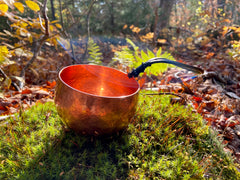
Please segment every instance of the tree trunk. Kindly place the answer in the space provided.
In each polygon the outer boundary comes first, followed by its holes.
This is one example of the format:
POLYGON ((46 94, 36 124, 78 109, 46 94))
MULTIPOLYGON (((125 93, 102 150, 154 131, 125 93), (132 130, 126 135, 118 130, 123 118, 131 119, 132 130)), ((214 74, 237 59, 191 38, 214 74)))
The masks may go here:
POLYGON ((169 21, 171 14, 172 8, 175 3, 176 0, 161 0, 159 5, 160 6, 155 9, 155 14, 154 35, 153 44, 155 45, 160 32, 169 25, 169 21), (160 15, 159 12, 159 8, 160 10, 160 15))
POLYGON ((113 36, 115 27, 114 12, 114 3, 112 0, 111 5, 110 13, 111 11, 110 15, 111 13, 110 17, 111 15, 110 19, 111 17, 111 23, 110 21, 111 25, 111 32, 113 36))
POLYGON ((60 0, 58 0, 59 4, 60 20, 60 22, 62 26, 63 29, 64 27, 64 25, 62 13, 62 1, 60 0))
POLYGON ((113 0, 107 1, 109 0, 104 1, 106 2, 109 14, 110 20, 109 18, 110 23, 111 33, 114 34, 115 26, 115 22, 114 11, 115 5, 113 0))
POLYGON ((51 6, 52 16, 52 20, 56 20, 55 13, 54 3, 52 2, 55 0, 50 0, 51 6))

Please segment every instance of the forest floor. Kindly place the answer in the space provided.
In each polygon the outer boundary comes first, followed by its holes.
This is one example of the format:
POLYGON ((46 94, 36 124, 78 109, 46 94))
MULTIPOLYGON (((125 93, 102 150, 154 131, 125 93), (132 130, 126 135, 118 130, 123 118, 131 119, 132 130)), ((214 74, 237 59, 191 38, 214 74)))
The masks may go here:
MULTIPOLYGON (((224 150, 233 154, 236 162, 240 164, 240 62, 231 60, 225 53, 218 52, 213 56, 209 57, 204 51, 194 52, 193 53, 185 51, 180 53, 172 53, 176 60, 185 63, 192 65, 199 66, 207 72, 214 72, 207 77, 199 76, 193 79, 192 80, 193 74, 187 72, 176 68, 171 68, 166 72, 158 76, 148 77, 143 75, 139 80, 140 84, 142 81, 143 89, 151 89, 160 92, 165 92, 178 94, 181 98, 180 99, 172 98, 173 103, 177 102, 186 105, 191 105, 197 113, 201 114, 206 121, 212 128, 216 130, 223 139, 223 143, 226 145, 224 150)), ((62 50, 58 52, 48 49, 40 54, 41 58, 37 59, 30 69, 26 73, 26 85, 22 91, 17 91, 13 88, 4 92, 0 98, 0 121, 15 113, 30 107, 39 102, 43 103, 49 101, 53 101, 58 71, 63 67, 72 63, 71 57, 62 50)), ((104 52, 107 61, 111 60, 113 52, 110 50, 104 52)), ((12 71, 22 67, 16 65, 10 65, 4 71, 12 71)))

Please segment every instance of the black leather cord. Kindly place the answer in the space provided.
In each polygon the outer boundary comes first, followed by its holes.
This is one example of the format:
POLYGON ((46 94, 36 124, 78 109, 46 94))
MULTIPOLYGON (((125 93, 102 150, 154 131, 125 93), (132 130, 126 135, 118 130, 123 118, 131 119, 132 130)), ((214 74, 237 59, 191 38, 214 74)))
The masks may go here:
POLYGON ((153 58, 144 63, 135 69, 133 69, 131 73, 128 73, 128 76, 129 78, 136 77, 141 73, 144 72, 145 69, 153 64, 158 63, 166 63, 174 65, 182 68, 193 72, 199 74, 203 74, 204 72, 204 70, 200 68, 193 66, 182 63, 175 61, 170 60, 165 58, 161 58, 155 57, 157 58, 153 58))

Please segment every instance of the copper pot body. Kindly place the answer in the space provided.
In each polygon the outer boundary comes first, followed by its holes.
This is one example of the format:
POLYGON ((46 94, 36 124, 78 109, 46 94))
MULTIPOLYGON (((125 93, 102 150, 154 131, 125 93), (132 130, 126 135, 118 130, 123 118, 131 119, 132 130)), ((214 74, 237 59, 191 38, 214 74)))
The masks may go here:
POLYGON ((72 65, 64 68, 59 72, 58 80, 55 95, 55 103, 59 114, 65 124, 76 132, 82 134, 96 135, 109 134, 122 130, 128 126, 130 120, 135 113, 137 101, 138 99, 139 85, 135 79, 129 79, 126 73, 107 67, 95 65, 72 65))

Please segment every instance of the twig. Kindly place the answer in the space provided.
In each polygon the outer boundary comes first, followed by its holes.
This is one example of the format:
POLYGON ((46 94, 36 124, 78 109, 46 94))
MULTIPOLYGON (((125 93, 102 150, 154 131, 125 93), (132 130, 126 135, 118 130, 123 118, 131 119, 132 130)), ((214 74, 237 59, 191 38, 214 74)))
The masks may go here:
POLYGON ((206 72, 200 76, 203 80, 204 81, 208 80, 206 79, 211 79, 216 80, 214 81, 221 84, 228 85, 237 84, 235 81, 230 79, 226 77, 222 77, 216 72, 206 72))
POLYGON ((165 93, 147 93, 144 95, 172 95, 182 98, 185 102, 186 100, 186 99, 180 95, 173 93, 167 92, 163 92, 165 93))
POLYGON ((166 155, 166 156, 178 147, 184 144, 184 142, 182 142, 176 145, 176 146, 169 150, 169 151, 166 155))
POLYGON ((67 7, 68 12, 70 15, 72 22, 72 24, 75 23, 75 20, 70 9, 68 8, 67 7))
POLYGON ((47 36, 48 38, 49 34, 49 21, 46 10, 47 8, 47 1, 49 0, 45 0, 44 2, 43 9, 43 17, 45 21, 45 29, 46 27, 45 32, 45 36, 47 36))
POLYGON ((1 68, 0 69, 0 73, 3 77, 2 83, 4 81, 6 81, 4 80, 8 77, 7 76, 1 68))

